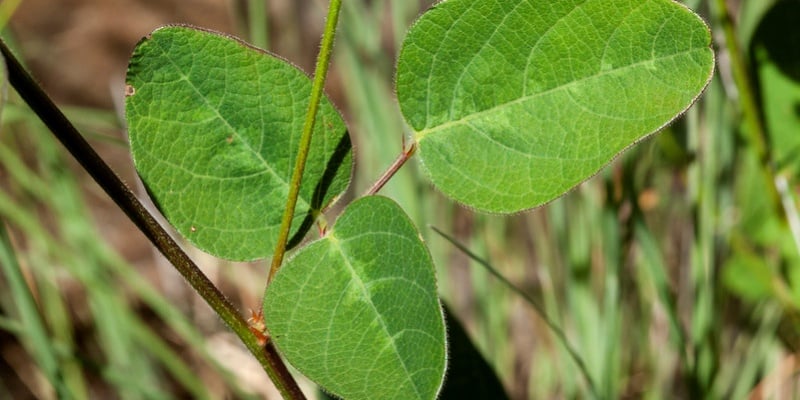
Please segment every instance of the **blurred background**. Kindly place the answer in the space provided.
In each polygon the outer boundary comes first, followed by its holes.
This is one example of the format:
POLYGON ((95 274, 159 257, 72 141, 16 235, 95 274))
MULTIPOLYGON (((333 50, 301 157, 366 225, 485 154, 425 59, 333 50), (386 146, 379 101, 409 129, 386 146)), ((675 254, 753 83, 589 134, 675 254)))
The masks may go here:
MULTIPOLYGON (((668 128, 624 153, 596 176, 558 200, 536 210, 506 217, 476 214, 445 199, 431 188, 412 159, 382 192, 398 201, 421 229, 437 264, 441 295, 499 377, 510 398, 584 398, 594 394, 607 398, 799 398, 800 220, 797 213, 800 142, 800 0, 686 0, 686 4, 710 22, 718 58, 717 74, 695 106, 668 128), (587 368, 582 373, 557 335, 543 323, 543 313, 560 327, 587 368), (489 264, 527 295, 525 299, 486 271, 489 264), (470 257, 429 227, 436 227, 473 252, 470 257), (590 393, 586 375, 598 386, 590 393)), ((166 398, 279 398, 258 364, 40 123, 10 87, 0 130, 0 398, 49 399, 66 392, 77 398, 161 399, 166 398)), ((312 71, 328 2, 317 0, 1 0, 1 33, 43 86, 119 175, 145 199, 130 159, 121 110, 127 60, 138 40, 163 23, 186 23, 234 34, 285 58, 306 71, 312 71)), ((327 92, 348 122, 358 162, 348 197, 362 193, 400 153, 406 130, 393 96, 394 59, 407 28, 433 1, 351 0, 344 3, 327 92)), ((269 263, 240 264, 219 260, 186 246, 188 252, 245 314, 259 306, 269 263)), ((303 382, 306 394, 315 395, 313 384, 303 382)))

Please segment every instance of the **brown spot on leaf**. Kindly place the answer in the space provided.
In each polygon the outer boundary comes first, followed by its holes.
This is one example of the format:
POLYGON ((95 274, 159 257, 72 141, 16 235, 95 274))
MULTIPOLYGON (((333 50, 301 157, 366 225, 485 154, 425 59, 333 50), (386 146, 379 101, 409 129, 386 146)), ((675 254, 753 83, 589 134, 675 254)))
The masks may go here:
POLYGON ((232 134, 226 138, 226 142, 229 144, 231 144, 233 142, 234 138, 233 134, 232 134))
POLYGON ((134 95, 136 91, 134 87, 132 85, 126 84, 125 87, 125 96, 128 97, 132 96, 134 95))
POLYGON ((194 233, 194 232, 198 231, 197 230, 195 226, 191 226, 190 229, 190 231, 194 233))

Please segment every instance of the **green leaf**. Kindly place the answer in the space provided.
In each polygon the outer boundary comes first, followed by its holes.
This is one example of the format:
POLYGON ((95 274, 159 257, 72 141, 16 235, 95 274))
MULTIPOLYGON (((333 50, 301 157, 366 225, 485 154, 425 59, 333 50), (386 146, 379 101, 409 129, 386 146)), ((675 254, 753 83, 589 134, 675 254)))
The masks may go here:
POLYGON ((434 184, 446 195, 469 206, 485 211, 509 213, 535 207, 554 199, 597 172, 621 151, 664 126, 692 104, 711 78, 714 62, 709 30, 702 20, 688 9, 672 0, 447 0, 436 5, 419 19, 406 36, 397 66, 397 95, 404 116, 414 131, 421 161, 434 184))
MULTIPOLYGON (((158 29, 139 43, 131 59, 127 79, 126 113, 134 162, 152 197, 171 224, 192 243, 207 252, 227 259, 250 260, 268 256, 274 248, 311 90, 311 82, 305 74, 288 63, 231 37, 183 26, 169 26, 158 29)), ((346 189, 351 173, 350 140, 342 118, 327 99, 322 100, 292 230, 295 243, 305 234, 320 210, 346 189)))
POLYGON ((292 365, 332 394, 348 399, 434 399, 441 386, 446 365, 443 317, 438 300, 434 268, 430 254, 410 220, 396 203, 384 197, 372 196, 362 198, 349 205, 325 237, 303 248, 281 269, 267 289, 264 300, 265 323, 276 346, 292 365))

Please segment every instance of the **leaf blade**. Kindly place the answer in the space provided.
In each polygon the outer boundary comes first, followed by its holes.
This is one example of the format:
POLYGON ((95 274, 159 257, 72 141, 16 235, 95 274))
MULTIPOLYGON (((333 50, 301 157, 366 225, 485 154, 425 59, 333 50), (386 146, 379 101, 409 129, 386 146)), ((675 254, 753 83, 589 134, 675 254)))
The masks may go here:
MULTIPOLYGON (((311 85, 306 75, 288 63, 230 37, 184 26, 167 26, 157 30, 139 43, 131 59, 127 78, 128 92, 126 107, 134 163, 155 202, 174 227, 191 242, 207 252, 227 259, 250 260, 268 256, 274 247, 279 225, 311 85)), ((319 118, 293 224, 293 233, 302 237, 320 210, 342 193, 349 182, 351 159, 349 135, 341 117, 328 100, 323 99, 319 118)))
POLYGON ((441 386, 445 364, 445 336, 442 313, 436 294, 436 282, 431 258, 410 220, 394 202, 386 198, 371 196, 354 201, 340 217, 326 237, 303 248, 280 270, 267 290, 264 299, 264 316, 270 335, 286 359, 307 376, 331 392, 348 399, 363 398, 434 398, 441 386))
POLYGON ((592 175, 624 149, 662 127, 691 105, 710 79, 713 65, 709 31, 703 22, 687 8, 668 0, 559 1, 547 2, 533 0, 497 1, 451 0, 435 6, 416 23, 407 36, 398 61, 397 89, 401 110, 415 132, 422 164, 435 185, 448 196, 473 208, 493 212, 514 212, 545 204, 592 175))

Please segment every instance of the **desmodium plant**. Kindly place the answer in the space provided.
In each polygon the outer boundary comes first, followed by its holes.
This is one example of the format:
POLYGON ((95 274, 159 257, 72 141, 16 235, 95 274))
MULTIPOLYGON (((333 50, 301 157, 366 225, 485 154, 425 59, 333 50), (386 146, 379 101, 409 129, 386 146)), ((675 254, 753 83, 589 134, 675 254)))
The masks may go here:
MULTIPOLYGON (((131 58, 126 84, 126 110, 132 154, 138 172, 161 212, 182 236, 199 248, 218 257, 235 260, 273 259, 263 299, 263 322, 268 343, 259 343, 219 292, 205 281, 171 241, 158 246, 255 354, 286 397, 302 398, 277 354, 327 391, 345 399, 433 399, 442 388, 447 364, 447 341, 432 259, 416 227, 394 201, 374 194, 381 185, 347 205, 331 225, 320 218, 348 187, 353 163, 350 136, 341 115, 322 93, 342 1, 331 0, 314 80, 287 62, 229 36, 186 26, 168 26, 157 29, 138 44, 131 58), (317 222, 321 237, 296 250, 284 263, 283 253, 299 244, 317 222)), ((590 177, 626 148, 668 124, 694 102, 711 78, 714 62, 709 29, 695 13, 673 0, 446 0, 432 7, 409 29, 398 58, 396 70, 397 99, 411 135, 411 145, 379 182, 384 183, 408 159, 416 155, 434 186, 460 204, 488 213, 515 213, 548 203, 590 177)), ((120 204, 136 220, 143 210, 135 211, 135 198, 120 204)), ((141 221, 140 227, 156 242, 161 231, 141 221)))

